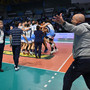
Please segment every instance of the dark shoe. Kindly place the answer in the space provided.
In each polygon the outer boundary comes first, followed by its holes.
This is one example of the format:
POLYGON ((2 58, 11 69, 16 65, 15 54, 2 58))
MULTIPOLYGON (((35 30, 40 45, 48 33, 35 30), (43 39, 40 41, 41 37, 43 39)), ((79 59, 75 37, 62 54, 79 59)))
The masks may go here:
POLYGON ((39 58, 37 56, 34 57, 39 58))
POLYGON ((0 69, 0 72, 4 72, 4 70, 0 69))
POLYGON ((45 53, 49 50, 47 49, 45 49, 44 52, 45 53))
POLYGON ((38 57, 41 58, 41 56, 38 57))

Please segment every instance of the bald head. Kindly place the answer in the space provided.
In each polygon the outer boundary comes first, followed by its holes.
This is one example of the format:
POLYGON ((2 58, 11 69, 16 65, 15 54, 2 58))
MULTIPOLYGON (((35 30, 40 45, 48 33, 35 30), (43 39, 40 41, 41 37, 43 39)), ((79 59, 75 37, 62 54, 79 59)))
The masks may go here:
POLYGON ((72 23, 74 24, 78 24, 84 22, 85 22, 85 16, 82 14, 75 14, 72 18, 72 23))
POLYGON ((0 19, 0 23, 3 23, 2 19, 1 21, 0 19))
POLYGON ((76 14, 72 17, 75 17, 76 20, 82 23, 83 22, 85 21, 85 16, 82 14, 76 14))

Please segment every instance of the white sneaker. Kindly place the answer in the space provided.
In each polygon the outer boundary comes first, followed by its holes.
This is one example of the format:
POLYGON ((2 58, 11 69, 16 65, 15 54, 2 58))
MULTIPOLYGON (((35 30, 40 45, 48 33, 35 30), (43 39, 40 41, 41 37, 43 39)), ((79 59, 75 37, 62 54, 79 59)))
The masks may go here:
POLYGON ((35 53, 30 51, 30 55, 34 55, 35 53))
POLYGON ((21 53, 23 53, 22 49, 20 52, 21 53))
POLYGON ((17 67, 17 69, 15 66, 15 71, 17 71, 21 68, 17 67))
POLYGON ((53 52, 52 50, 50 54, 52 54, 56 51, 54 49, 53 52))
POLYGON ((55 49, 55 52, 59 51, 57 50, 59 49, 55 49))
POLYGON ((29 51, 30 55, 34 55, 33 54, 30 50, 30 53, 29 51))

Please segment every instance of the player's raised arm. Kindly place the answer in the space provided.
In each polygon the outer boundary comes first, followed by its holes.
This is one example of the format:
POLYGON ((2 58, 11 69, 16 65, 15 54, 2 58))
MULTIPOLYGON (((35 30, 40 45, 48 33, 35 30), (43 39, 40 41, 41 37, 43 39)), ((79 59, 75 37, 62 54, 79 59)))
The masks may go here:
POLYGON ((46 24, 39 27, 43 28, 50 24, 51 23, 46 23, 46 24))
POLYGON ((27 31, 31 29, 30 28, 24 29, 23 27, 22 29, 23 31, 27 31))

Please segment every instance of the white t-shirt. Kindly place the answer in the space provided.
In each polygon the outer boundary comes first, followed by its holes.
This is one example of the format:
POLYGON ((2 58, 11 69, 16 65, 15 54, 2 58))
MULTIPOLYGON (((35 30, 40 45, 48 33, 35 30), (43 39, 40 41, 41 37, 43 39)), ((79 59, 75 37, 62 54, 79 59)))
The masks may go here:
POLYGON ((3 38, 4 40, 4 30, 3 32, 0 28, 0 43, 3 43, 4 42, 3 38))
POLYGON ((34 31, 36 31, 37 24, 31 26, 32 33, 30 34, 34 34, 34 31))
MULTIPOLYGON (((46 26, 51 30, 55 31, 53 26, 51 25, 53 24, 50 24, 46 26)), ((47 23, 46 22, 46 24, 47 24, 47 23)))
MULTIPOLYGON (((24 31, 26 32, 26 37, 30 38, 30 34, 31 30, 24 31)), ((24 29, 28 29, 29 28, 30 30, 30 27, 28 27, 24 29)))

